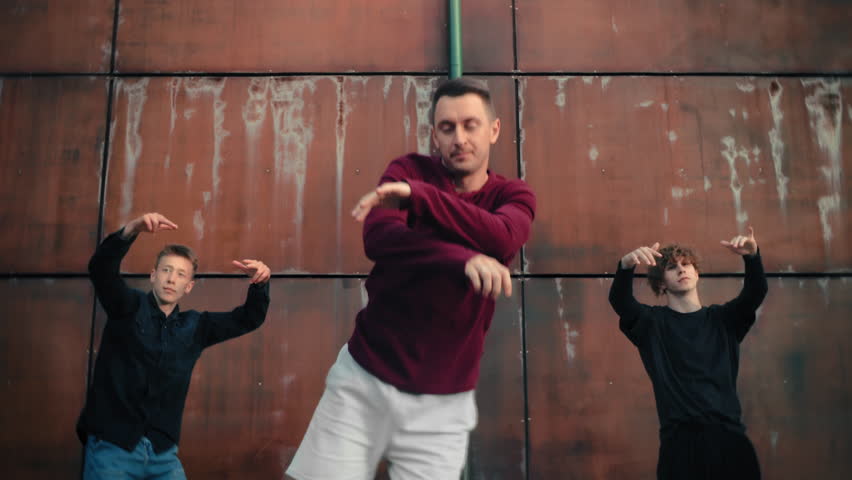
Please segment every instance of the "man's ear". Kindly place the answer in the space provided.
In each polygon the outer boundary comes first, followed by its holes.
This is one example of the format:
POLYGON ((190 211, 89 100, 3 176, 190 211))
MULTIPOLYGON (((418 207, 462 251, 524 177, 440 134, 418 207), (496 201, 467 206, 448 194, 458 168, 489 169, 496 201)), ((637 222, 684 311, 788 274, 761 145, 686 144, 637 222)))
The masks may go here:
POLYGON ((186 295, 189 294, 194 286, 195 282, 196 281, 192 280, 186 285, 184 294, 186 295))

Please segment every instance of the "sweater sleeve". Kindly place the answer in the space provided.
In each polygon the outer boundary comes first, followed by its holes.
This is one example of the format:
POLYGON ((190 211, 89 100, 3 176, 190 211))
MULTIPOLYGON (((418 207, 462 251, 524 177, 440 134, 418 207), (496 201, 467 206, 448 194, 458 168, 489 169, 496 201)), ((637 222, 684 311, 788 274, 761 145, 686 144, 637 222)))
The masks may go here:
POLYGON ((648 334, 651 320, 650 307, 639 303, 633 295, 633 281, 635 268, 623 269, 619 261, 614 280, 609 293, 609 302, 620 318, 619 325, 620 329, 637 348, 643 343, 648 334))
POLYGON ((487 210, 441 190, 430 184, 417 180, 407 180, 411 188, 410 208, 415 215, 432 217, 438 225, 454 238, 458 238, 464 244, 477 251, 503 261, 511 259, 528 239, 535 210, 535 197, 531 189, 523 182, 512 182, 502 191, 499 205, 492 211, 487 210))
POLYGON ((738 341, 741 342, 756 320, 756 312, 768 292, 768 285, 759 251, 754 256, 744 255, 743 258, 745 266, 745 276, 742 290, 736 298, 722 305, 722 318, 728 329, 734 333, 738 341))
MULTIPOLYGON (((454 243, 430 230, 410 226, 408 221, 409 211, 376 207, 372 209, 364 221, 363 234, 364 249, 366 256, 375 262, 391 262, 395 265, 405 267, 428 266, 439 266, 463 272, 466 262, 479 252, 462 245, 454 243)), ((389 165, 379 183, 406 181, 415 175, 402 162, 396 160, 389 165)))
POLYGON ((137 310, 140 302, 140 296, 126 284, 120 273, 121 262, 135 240, 136 236, 127 239, 121 238, 121 229, 105 238, 97 248, 90 260, 88 266, 89 273, 98 299, 106 312, 110 320, 127 316, 137 310))

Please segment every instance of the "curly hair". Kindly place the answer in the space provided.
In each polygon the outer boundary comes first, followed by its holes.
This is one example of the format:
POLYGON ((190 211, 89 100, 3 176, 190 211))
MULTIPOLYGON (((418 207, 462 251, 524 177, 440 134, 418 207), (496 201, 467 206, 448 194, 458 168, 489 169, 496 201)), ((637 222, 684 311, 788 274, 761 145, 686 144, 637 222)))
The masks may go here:
POLYGON ((656 265, 648 268, 647 278, 650 286, 655 295, 659 296, 665 293, 664 286, 664 274, 669 265, 674 264, 682 259, 694 266, 696 272, 700 273, 699 262, 699 257, 691 247, 676 244, 670 244, 660 249, 659 252, 663 257, 656 259, 656 265))

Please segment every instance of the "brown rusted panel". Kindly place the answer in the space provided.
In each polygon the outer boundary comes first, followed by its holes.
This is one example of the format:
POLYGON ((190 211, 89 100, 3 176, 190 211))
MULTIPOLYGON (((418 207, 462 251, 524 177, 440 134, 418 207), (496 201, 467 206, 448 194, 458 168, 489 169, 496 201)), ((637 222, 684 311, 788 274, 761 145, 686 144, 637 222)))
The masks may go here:
MULTIPOLYGON (((529 279, 525 297, 528 349, 528 391, 530 416, 531 478, 572 478, 595 479, 654 478, 658 445, 658 423, 652 388, 635 347, 619 331, 616 317, 607 300, 611 279, 529 279)), ((844 373, 852 364, 844 344, 852 333, 848 317, 852 303, 846 278, 770 279, 770 289, 755 326, 742 344, 738 390, 749 435, 755 445, 766 478, 845 478, 852 467, 847 453, 852 446, 852 424, 847 414, 852 387, 844 373)), ((737 294, 742 280, 735 278, 704 278, 699 289, 705 304, 724 302, 737 294)), ((643 279, 633 283, 639 301, 651 304, 656 302, 643 279)))
POLYGON ((594 0, 533 0, 520 3, 517 13, 518 65, 523 71, 643 72, 848 72, 852 66, 852 51, 848 47, 852 39, 852 31, 848 26, 851 11, 848 1, 837 0, 769 2, 758 0, 735 2, 701 2, 681 0, 662 3, 629 1, 601 2, 594 0))
POLYGON ((468 466, 469 478, 524 479, 525 457, 524 390, 523 377, 521 311, 521 283, 515 279, 513 286, 513 297, 498 300, 495 315, 486 339, 485 350, 481 363, 480 378, 476 390, 476 395, 479 417, 478 425, 471 435, 468 456, 468 466))
MULTIPOLYGON (((124 72, 256 72, 447 71, 447 3, 412 0, 358 0, 346 2, 320 3, 304 0, 283 3, 271 0, 246 3, 234 0, 167 2, 139 0, 121 2, 117 43, 117 70, 124 72)), ((508 4, 498 10, 485 0, 464 3, 463 24, 466 71, 510 71, 513 65, 512 16, 508 4)))
POLYGON ((110 67, 115 0, 6 0, 0 3, 0 72, 32 72, 95 73, 108 72, 110 67))
POLYGON ((0 270, 7 272, 83 272, 97 236, 99 191, 107 92, 105 80, 96 78, 0 78, 0 219, 4 232, 0 240, 0 270))
POLYGON ((640 245, 678 241, 696 246, 704 259, 703 268, 708 272, 742 271, 741 261, 717 243, 753 226, 769 271, 806 272, 852 271, 852 216, 848 196, 852 182, 852 106, 842 100, 852 94, 852 84, 849 80, 712 77, 560 77, 521 79, 522 159, 527 180, 538 194, 538 210, 532 238, 526 249, 531 273, 588 273, 613 271, 618 258, 640 245))
MULTIPOLYGON (((371 265, 362 252, 361 226, 348 215, 358 198, 374 187, 390 160, 409 151, 430 152, 429 100, 438 78, 387 76, 383 77, 167 78, 122 79, 117 82, 104 230, 110 232, 140 213, 157 210, 178 223, 180 230, 139 241, 123 266, 127 271, 148 272, 154 255, 164 242, 186 243, 197 249, 201 258, 201 271, 231 272, 230 259, 261 258, 276 272, 338 273, 367 272, 371 265)), ((498 111, 503 115, 503 135, 493 153, 495 171, 516 177, 514 86, 511 78, 489 78, 498 111)))
POLYGON ((92 317, 93 293, 86 279, 5 279, 0 297, 0 307, 4 313, 4 320, 0 325, 0 393, 4 401, 0 413, 0 465, 5 479, 77 479, 80 471, 82 447, 74 432, 75 424, 85 397, 86 373, 92 317))

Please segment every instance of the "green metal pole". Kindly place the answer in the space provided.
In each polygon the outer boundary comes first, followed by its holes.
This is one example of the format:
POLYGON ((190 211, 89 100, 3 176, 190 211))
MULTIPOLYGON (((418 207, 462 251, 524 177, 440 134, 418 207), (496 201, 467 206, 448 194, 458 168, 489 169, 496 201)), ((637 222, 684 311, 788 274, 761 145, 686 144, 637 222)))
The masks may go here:
POLYGON ((449 79, 461 77, 462 73, 462 56, 461 33, 461 8, 460 4, 461 0, 448 0, 448 19, 449 41, 449 79))

